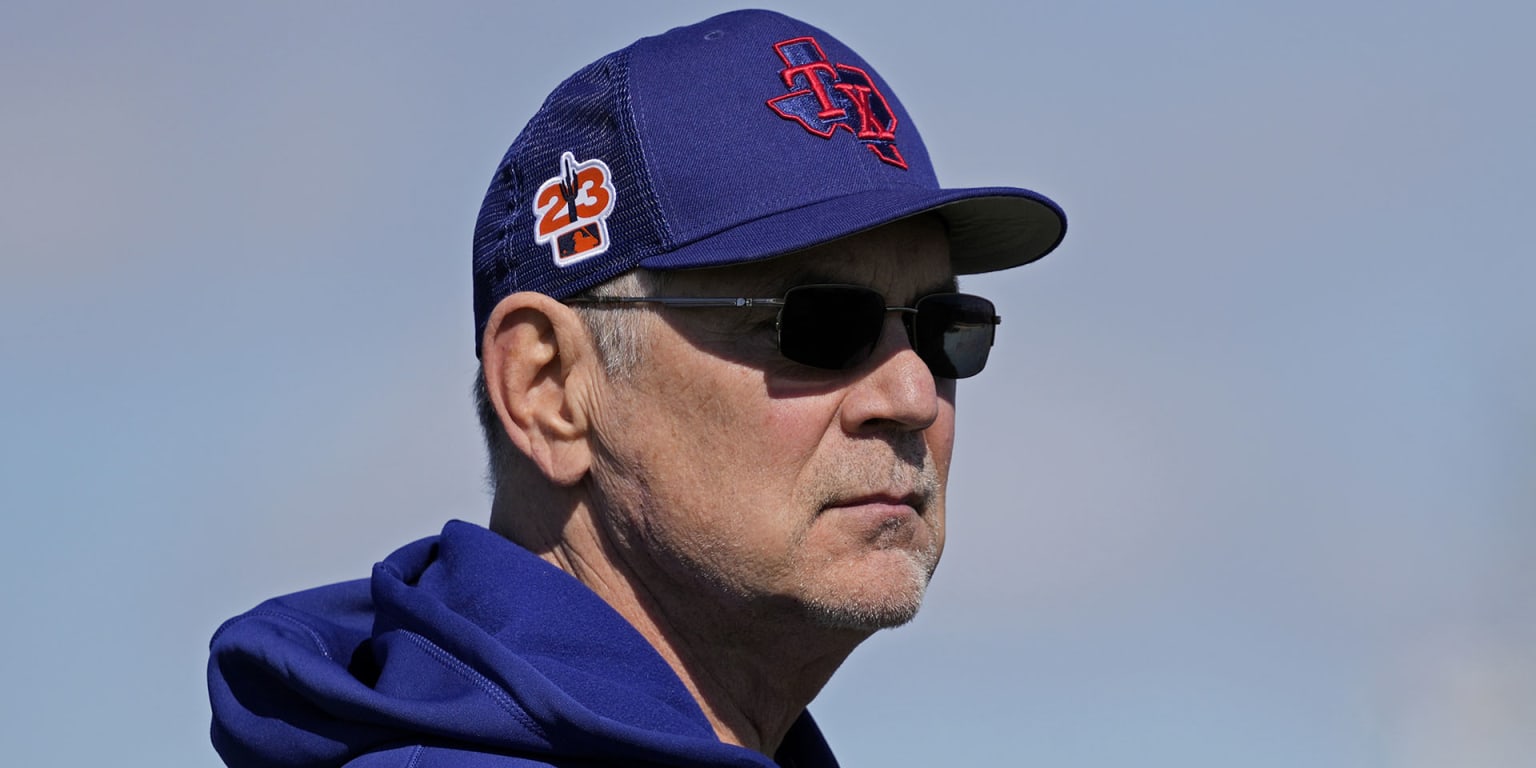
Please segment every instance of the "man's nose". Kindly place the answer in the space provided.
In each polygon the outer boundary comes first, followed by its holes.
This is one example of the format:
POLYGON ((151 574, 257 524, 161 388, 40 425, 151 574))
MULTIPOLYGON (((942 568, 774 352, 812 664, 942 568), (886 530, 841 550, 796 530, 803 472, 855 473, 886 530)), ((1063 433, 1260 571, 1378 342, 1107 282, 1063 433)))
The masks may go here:
POLYGON ((939 413, 938 385, 933 374, 912 347, 900 313, 892 312, 887 314, 877 347, 858 378, 849 384, 850 390, 844 400, 842 411, 844 429, 851 433, 893 428, 905 431, 922 430, 933 424, 939 413))

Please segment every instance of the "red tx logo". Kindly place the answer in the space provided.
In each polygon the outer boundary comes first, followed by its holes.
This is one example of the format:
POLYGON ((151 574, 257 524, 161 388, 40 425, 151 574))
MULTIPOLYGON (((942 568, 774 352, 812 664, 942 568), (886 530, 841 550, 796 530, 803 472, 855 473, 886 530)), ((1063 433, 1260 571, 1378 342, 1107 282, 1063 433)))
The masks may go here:
POLYGON ((896 116, 885 98, 866 71, 850 65, 829 63, 819 44, 812 37, 800 37, 775 44, 775 49, 786 66, 779 72, 788 93, 768 100, 767 105, 783 118, 798 121, 808 132, 829 139, 838 128, 846 129, 864 143, 882 161, 906 170, 907 165, 895 143, 896 116))

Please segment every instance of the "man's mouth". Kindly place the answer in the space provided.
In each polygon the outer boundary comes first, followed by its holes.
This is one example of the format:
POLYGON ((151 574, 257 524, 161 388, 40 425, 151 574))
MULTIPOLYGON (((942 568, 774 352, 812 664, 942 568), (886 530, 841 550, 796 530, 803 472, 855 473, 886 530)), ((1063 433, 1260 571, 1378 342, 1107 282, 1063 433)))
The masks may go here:
POLYGON ((832 509, 863 510, 870 514, 904 515, 909 513, 921 516, 927 508, 927 496, 916 491, 901 492, 877 491, 879 492, 859 493, 836 499, 824 507, 824 511, 832 509))

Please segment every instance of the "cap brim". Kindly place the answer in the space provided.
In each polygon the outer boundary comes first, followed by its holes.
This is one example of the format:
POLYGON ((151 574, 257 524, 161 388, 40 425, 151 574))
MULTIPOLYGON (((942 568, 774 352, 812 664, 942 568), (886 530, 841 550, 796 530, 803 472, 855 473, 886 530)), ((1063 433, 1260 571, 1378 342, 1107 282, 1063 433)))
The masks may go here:
POLYGON ((1052 200, 1029 190, 1004 187, 945 189, 888 189, 863 192, 822 201, 740 224, 640 261, 640 267, 658 270, 690 269, 759 261, 793 253, 925 212, 936 212, 946 220, 956 274, 978 274, 1023 265, 1043 257, 1060 243, 1066 231, 1066 216, 1052 200))

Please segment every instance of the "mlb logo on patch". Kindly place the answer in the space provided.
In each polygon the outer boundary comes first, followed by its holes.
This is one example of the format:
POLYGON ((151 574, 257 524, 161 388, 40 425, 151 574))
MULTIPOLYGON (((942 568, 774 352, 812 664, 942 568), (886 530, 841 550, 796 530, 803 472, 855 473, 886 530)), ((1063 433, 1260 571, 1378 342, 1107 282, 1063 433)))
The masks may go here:
POLYGON ((535 227, 535 242, 550 245, 556 266, 565 267, 605 253, 611 244, 605 220, 612 212, 616 196, 611 173, 605 163, 597 159, 578 162, 572 152, 566 151, 560 157, 560 174, 545 181, 540 187, 534 199, 535 227))

